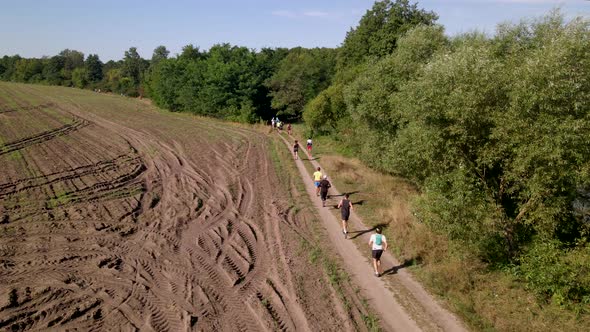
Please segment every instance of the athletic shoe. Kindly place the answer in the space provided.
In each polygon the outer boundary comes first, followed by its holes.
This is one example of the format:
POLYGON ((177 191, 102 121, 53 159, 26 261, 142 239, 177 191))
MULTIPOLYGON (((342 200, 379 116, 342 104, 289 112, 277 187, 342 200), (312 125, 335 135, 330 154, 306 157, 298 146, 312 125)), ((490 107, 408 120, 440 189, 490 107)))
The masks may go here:
POLYGON ((375 276, 378 277, 380 277, 380 274, 376 272, 375 271, 375 276))

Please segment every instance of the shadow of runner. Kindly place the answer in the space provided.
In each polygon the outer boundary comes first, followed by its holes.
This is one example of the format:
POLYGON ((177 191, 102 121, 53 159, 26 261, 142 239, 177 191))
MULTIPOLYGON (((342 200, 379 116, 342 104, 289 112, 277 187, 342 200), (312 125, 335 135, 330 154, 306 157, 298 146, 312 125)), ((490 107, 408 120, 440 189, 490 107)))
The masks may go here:
POLYGON ((411 266, 415 264, 415 259, 405 259, 403 263, 399 265, 395 266, 383 271, 382 276, 396 274, 398 270, 411 266))
POLYGON ((349 231, 348 234, 356 234, 348 239, 354 239, 367 233, 372 232, 376 230, 376 228, 381 228, 382 230, 387 227, 388 227, 388 224, 387 224, 381 223, 383 224, 378 224, 369 229, 362 230, 358 231, 349 231))

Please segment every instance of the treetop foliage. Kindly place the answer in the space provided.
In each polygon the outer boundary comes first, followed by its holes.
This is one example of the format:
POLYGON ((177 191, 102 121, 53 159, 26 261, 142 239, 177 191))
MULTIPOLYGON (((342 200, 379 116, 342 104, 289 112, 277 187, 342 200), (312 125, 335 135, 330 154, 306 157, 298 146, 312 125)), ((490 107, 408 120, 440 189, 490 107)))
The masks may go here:
POLYGON ((369 57, 380 58, 393 52, 397 45, 397 41, 401 36, 414 27, 420 25, 433 25, 438 18, 438 15, 431 11, 427 11, 418 8, 416 3, 411 4, 409 0, 384 0, 375 2, 371 10, 367 11, 360 21, 358 26, 348 32, 342 46, 339 51, 339 68, 353 66, 362 63, 369 57))

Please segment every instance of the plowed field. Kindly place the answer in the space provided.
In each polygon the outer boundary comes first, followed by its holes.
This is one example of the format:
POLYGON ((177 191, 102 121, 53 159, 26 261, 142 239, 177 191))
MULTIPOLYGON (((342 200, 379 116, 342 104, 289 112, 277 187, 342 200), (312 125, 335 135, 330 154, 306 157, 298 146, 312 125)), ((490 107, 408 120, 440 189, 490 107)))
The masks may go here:
POLYGON ((276 169, 270 160, 267 136, 263 134, 205 119, 159 111, 145 102, 72 89, 0 83, 0 330, 41 330, 45 329, 198 331, 322 330, 363 329, 360 305, 342 301, 321 268, 309 263, 308 253, 301 252, 300 243, 311 234, 312 213, 293 207, 288 188, 281 188, 276 169))

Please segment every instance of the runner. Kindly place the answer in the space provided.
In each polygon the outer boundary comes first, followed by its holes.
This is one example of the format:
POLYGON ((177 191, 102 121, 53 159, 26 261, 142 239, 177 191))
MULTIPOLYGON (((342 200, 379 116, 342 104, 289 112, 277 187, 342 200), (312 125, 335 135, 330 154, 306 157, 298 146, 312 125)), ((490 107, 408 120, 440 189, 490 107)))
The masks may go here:
POLYGON ((316 172, 313 173, 314 184, 316 188, 316 196, 319 196, 320 189, 319 185, 322 178, 322 174, 321 169, 322 168, 318 167, 316 172))
POLYGON ((328 180, 328 179, 327 175, 324 175, 322 181, 321 179, 319 187, 320 189, 320 197, 322 201, 322 206, 325 207, 325 201, 327 200, 328 192, 329 188, 331 187, 331 183, 328 180))
POLYGON ((292 128, 290 122, 287 126, 288 135, 291 135, 292 133, 292 128))
POLYGON ((342 229, 345 238, 347 238, 348 231, 347 228, 347 223, 349 219, 350 215, 350 213, 353 209, 352 203, 349 199, 349 194, 345 194, 343 199, 339 202, 337 208, 341 209, 342 229))
POLYGON ((380 277, 381 275, 381 263, 380 259, 383 251, 387 249, 387 242, 385 236, 381 234, 381 229, 377 227, 375 230, 377 234, 372 234, 369 241, 369 245, 372 249, 373 264, 375 272, 375 276, 380 277))
POLYGON ((309 154, 309 155, 311 159, 312 147, 312 140, 313 139, 309 138, 307 140, 307 150, 309 154))
POLYGON ((299 159, 298 158, 298 156, 299 144, 297 140, 295 140, 295 142, 293 146, 293 151, 295 160, 299 159))
POLYGON ((271 120, 271 127, 274 128, 275 127, 275 123, 276 121, 274 116, 271 120))

